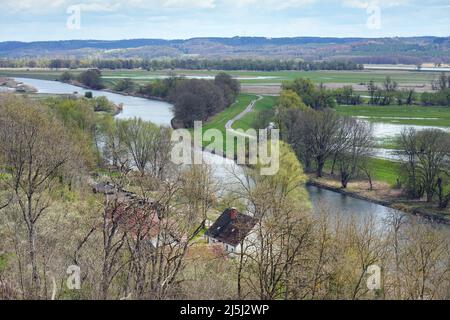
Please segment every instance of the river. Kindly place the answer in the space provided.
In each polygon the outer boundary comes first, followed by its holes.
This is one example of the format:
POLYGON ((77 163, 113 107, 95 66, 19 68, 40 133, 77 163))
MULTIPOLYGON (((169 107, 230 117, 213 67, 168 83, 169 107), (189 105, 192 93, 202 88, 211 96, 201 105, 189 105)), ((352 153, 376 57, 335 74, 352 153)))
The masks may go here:
MULTIPOLYGON (((144 120, 153 122, 160 125, 169 125, 173 116, 172 111, 172 106, 168 103, 101 91, 92 90, 88 90, 75 86, 59 82, 33 79, 15 78, 15 80, 22 82, 37 89, 38 93, 57 94, 71 94, 75 92, 82 94, 88 91, 92 92, 95 97, 104 96, 116 104, 124 104, 123 112, 116 117, 123 119, 138 117, 144 120)), ((310 196, 314 212, 319 212, 320 208, 331 209, 341 214, 348 215, 353 215, 364 218, 370 216, 380 219, 386 218, 392 209, 366 201, 357 199, 334 192, 317 188, 309 185, 307 189, 310 196)), ((235 164, 234 161, 227 159, 208 153, 203 153, 204 160, 213 167, 213 171, 217 179, 219 179, 228 184, 235 180, 233 171, 238 174, 242 173, 242 169, 235 164)))

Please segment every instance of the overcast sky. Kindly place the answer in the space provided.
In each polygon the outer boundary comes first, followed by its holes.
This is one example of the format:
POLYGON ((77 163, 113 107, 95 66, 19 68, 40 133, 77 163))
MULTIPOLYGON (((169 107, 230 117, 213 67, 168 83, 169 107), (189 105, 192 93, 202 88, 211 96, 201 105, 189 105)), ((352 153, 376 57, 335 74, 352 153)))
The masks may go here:
POLYGON ((0 41, 18 40, 23 41, 80 39, 116 39, 149 38, 180 39, 215 36, 224 37, 243 36, 285 37, 304 36, 356 37, 405 36, 431 35, 436 36, 450 36, 450 0, 259 0, 83 0, 0 0, 0 41), (74 23, 76 16, 68 13, 69 7, 77 5, 81 13, 80 30, 74 23), (67 27, 68 18, 72 28, 67 27))

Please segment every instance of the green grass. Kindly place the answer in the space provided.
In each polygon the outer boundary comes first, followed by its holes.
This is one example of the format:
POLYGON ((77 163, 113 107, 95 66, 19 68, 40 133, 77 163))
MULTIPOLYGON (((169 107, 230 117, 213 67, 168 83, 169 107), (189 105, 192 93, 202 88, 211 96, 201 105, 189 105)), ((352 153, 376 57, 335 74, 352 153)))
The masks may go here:
POLYGON ((386 106, 371 106, 365 105, 363 106, 340 106, 336 107, 337 112, 344 115, 351 116, 359 116, 368 117, 370 121, 375 122, 410 125, 429 126, 450 127, 450 107, 434 107, 412 106, 400 106, 396 105, 386 106), (416 118, 414 119, 406 119, 408 118, 416 118))
POLYGON ((209 228, 204 228, 202 229, 201 229, 199 233, 195 236, 193 240, 194 242, 197 241, 202 240, 205 234, 208 229, 209 228))
POLYGON ((400 168, 400 163, 382 159, 373 158, 368 161, 370 161, 370 165, 372 169, 374 177, 373 176, 374 180, 386 182, 393 186, 397 184, 397 180, 399 176, 400 168))
MULTIPOLYGON (((63 72, 63 71, 40 70, 30 70, 30 71, 18 69, 11 69, 9 70, 0 70, 0 76, 9 77, 16 77, 36 79, 47 80, 57 80, 59 77, 63 72)), ((81 73, 81 71, 74 71, 76 70, 70 72, 77 74, 81 73)))
MULTIPOLYGON (((369 158, 369 165, 371 169, 372 175, 373 180, 376 181, 385 182, 392 186, 396 186, 400 170, 400 163, 388 160, 375 158, 369 158)), ((326 172, 330 173, 331 169, 331 160, 326 162, 325 168, 326 172)), ((336 167, 335 172, 336 173, 338 172, 336 167)), ((366 178, 365 176, 361 176, 362 178, 366 178)))
POLYGON ((233 128, 234 129, 241 129, 246 130, 256 127, 254 126, 255 120, 256 118, 259 113, 265 110, 269 110, 274 108, 276 103, 277 97, 269 96, 265 96, 263 99, 257 102, 253 110, 242 118, 234 123, 233 128))
POLYGON ((225 126, 227 122, 235 117, 244 111, 247 107, 253 100, 257 99, 257 96, 249 94, 241 94, 237 97, 237 101, 231 106, 215 116, 203 126, 203 130, 213 129, 217 129, 224 133, 225 133, 225 126))
MULTIPOLYGON (((257 96, 249 94, 240 94, 237 98, 236 102, 228 108, 216 115, 206 123, 203 124, 203 132, 210 129, 215 129, 219 130, 222 134, 224 146, 225 149, 225 143, 226 133, 225 126, 228 121, 244 111, 247 107, 253 100, 257 99, 257 96)), ((203 146, 208 146, 212 142, 203 142, 203 146)))

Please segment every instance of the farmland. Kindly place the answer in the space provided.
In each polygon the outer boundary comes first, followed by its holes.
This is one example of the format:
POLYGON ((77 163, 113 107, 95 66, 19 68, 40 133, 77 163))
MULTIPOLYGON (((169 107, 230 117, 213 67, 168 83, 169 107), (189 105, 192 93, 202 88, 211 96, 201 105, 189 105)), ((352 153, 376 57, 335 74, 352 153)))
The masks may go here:
MULTIPOLYGON (((255 85, 273 85, 280 84, 284 81, 290 81, 296 78, 308 78, 312 80, 316 83, 334 84, 338 83, 355 84, 364 84, 372 80, 378 83, 382 83, 386 76, 391 76, 392 79, 403 85, 412 85, 416 86, 427 85, 440 75, 436 72, 393 71, 374 70, 365 70, 363 71, 288 71, 268 72, 246 71, 228 71, 226 72, 239 79, 242 84, 255 85)), ((118 79, 129 78, 141 84, 152 82, 159 78, 172 75, 203 78, 214 77, 219 71, 204 70, 200 71, 177 70, 157 71, 133 70, 103 70, 102 73, 104 82, 108 86, 113 85, 118 79)), ((23 70, 1 69, 0 76, 21 77, 26 77, 47 80, 56 80, 63 72, 63 70, 23 70)), ((81 72, 81 70, 71 70, 72 73, 76 74, 81 72)))

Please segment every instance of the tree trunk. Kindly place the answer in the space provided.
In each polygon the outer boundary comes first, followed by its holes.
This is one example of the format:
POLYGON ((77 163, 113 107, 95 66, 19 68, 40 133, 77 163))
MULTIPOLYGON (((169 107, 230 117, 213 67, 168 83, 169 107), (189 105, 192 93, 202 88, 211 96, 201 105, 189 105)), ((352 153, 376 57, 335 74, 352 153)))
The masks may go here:
POLYGON ((337 160, 337 158, 338 154, 336 153, 333 158, 333 161, 331 169, 331 175, 334 175, 335 168, 337 160))
POLYGON ((447 208, 450 202, 450 194, 446 195, 444 193, 443 183, 442 178, 439 178, 437 183, 439 200, 439 209, 443 209, 447 208))
POLYGON ((323 177, 323 169, 325 164, 323 160, 321 159, 317 159, 317 176, 318 178, 323 177))
POLYGON ((36 240, 36 233, 35 226, 33 222, 30 222, 29 233, 28 231, 29 241, 29 250, 30 260, 32 271, 32 290, 31 295, 32 293, 32 298, 35 299, 39 298, 40 285, 40 281, 39 276, 37 265, 36 240))

